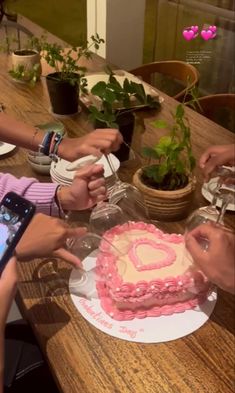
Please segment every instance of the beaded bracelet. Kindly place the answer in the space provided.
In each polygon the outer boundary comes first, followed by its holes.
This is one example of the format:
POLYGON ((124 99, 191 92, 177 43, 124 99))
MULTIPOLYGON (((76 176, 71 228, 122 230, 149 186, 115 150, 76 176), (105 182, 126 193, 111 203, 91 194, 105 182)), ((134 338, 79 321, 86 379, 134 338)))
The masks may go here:
MULTIPOLYGON (((63 136, 59 133, 53 132, 55 131, 50 131, 45 134, 41 144, 39 144, 38 149, 39 153, 41 153, 45 155, 50 157, 52 160, 57 162, 58 161, 58 157, 57 154, 59 145, 61 142, 63 138, 63 136)), ((36 132, 34 136, 35 138, 36 134, 36 132)))
POLYGON ((54 132, 52 131, 46 133, 41 143, 42 144, 39 144, 38 148, 39 153, 43 153, 43 154, 48 156, 49 155, 50 145, 52 138, 54 134, 54 132))
POLYGON ((59 133, 55 133, 53 139, 51 141, 51 145, 49 151, 49 155, 52 160, 56 162, 58 161, 58 156, 57 154, 59 145, 61 142, 63 138, 63 136, 59 133))

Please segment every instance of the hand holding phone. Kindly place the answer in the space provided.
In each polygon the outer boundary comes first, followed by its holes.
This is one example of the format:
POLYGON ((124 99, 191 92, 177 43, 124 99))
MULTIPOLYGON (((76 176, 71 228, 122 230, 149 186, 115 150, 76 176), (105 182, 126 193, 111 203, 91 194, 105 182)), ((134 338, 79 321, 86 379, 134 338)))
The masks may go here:
POLYGON ((35 212, 36 208, 34 204, 22 197, 13 192, 8 192, 2 200, 0 204, 0 275, 3 270, 6 264, 14 252, 16 246, 32 218, 35 212))

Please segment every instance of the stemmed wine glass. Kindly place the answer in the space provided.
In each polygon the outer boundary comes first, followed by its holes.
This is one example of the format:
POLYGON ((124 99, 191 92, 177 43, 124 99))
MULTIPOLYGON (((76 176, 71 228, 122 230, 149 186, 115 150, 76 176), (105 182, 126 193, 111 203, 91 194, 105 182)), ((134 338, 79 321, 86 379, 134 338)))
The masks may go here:
MULTIPOLYGON (((226 172, 221 169, 218 169, 219 178, 217 179, 217 183, 208 183, 208 190, 212 196, 212 200, 210 205, 199 208, 194 211, 188 218, 186 222, 185 230, 185 234, 197 226, 206 222, 211 221, 217 224, 223 225, 223 219, 228 205, 234 201, 234 187, 227 186, 222 183, 229 179, 226 176, 226 172), (216 206, 220 205, 220 211, 216 206)), ((208 249, 208 239, 200 239, 200 243, 203 249, 206 250, 208 249)), ((231 176, 231 174, 227 172, 227 176, 231 176)))
POLYGON ((126 263, 123 257, 124 253, 118 248, 110 243, 109 240, 96 234, 87 232, 84 236, 77 239, 71 239, 70 241, 69 248, 70 252, 77 256, 80 260, 81 264, 79 268, 73 270, 70 279, 69 287, 71 292, 77 295, 90 299, 99 297, 98 296, 96 288, 97 281, 102 284, 103 278, 104 275, 106 281, 112 279, 112 273, 114 266, 107 265, 105 272, 100 270, 105 268, 101 268, 96 262, 98 254, 101 253, 102 257, 102 261, 105 257, 108 261, 109 256, 116 257, 118 262, 116 267, 119 273, 124 274, 126 270, 126 263))
POLYGON ((125 218, 122 209, 118 206, 114 204, 109 202, 102 201, 97 203, 97 204, 92 210, 89 221, 90 230, 95 233, 101 235, 114 226, 123 224, 125 222, 125 218))
POLYGON ((114 169, 111 158, 108 156, 106 156, 107 161, 113 174, 115 177, 116 181, 109 197, 109 200, 111 204, 118 206, 121 208, 126 220, 149 221, 149 217, 143 194, 134 186, 128 183, 121 181, 114 169))

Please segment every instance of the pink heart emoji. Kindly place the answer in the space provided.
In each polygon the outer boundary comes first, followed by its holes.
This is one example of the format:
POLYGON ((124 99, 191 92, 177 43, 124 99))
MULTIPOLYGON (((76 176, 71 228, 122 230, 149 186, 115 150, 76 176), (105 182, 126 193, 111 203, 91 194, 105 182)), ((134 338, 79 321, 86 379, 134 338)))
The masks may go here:
POLYGON ((183 33, 183 37, 188 41, 192 40, 194 37, 194 31, 190 29, 191 30, 184 30, 183 33))
POLYGON ((191 30, 195 33, 199 32, 198 31, 198 27, 196 24, 195 26, 191 26, 191 30))
POLYGON ((209 28, 208 29, 212 31, 214 33, 216 33, 217 29, 217 28, 214 24, 213 26, 209 26, 209 28))
POLYGON ((207 41, 208 40, 212 38, 213 36, 213 35, 212 31, 208 29, 208 30, 203 29, 201 32, 201 35, 203 39, 207 41))

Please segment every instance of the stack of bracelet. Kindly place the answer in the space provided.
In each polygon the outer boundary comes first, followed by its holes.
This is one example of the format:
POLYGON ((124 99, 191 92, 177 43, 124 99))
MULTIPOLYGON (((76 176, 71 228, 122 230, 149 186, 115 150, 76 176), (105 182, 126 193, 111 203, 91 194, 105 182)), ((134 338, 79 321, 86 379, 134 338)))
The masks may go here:
POLYGON ((53 131, 49 131, 51 132, 47 132, 44 137, 41 144, 39 146, 39 152, 44 154, 44 155, 48 156, 54 161, 58 161, 58 156, 57 154, 59 145, 61 142, 63 138, 63 135, 60 134, 53 131))

